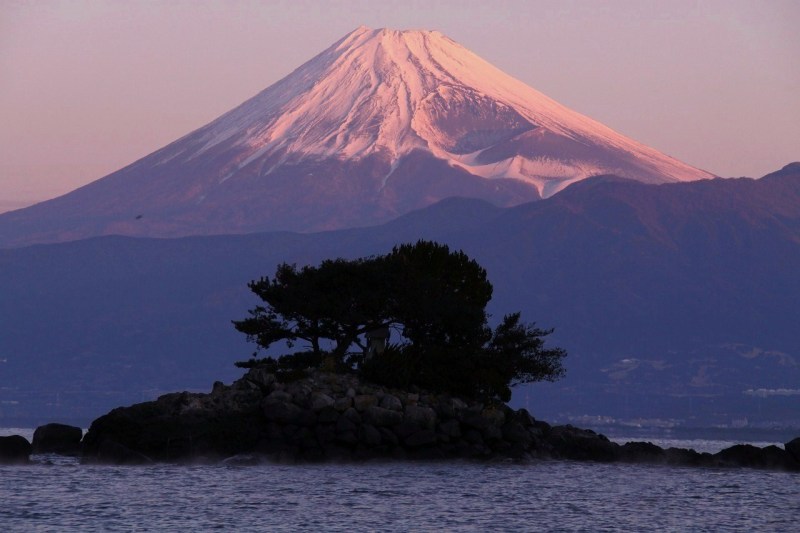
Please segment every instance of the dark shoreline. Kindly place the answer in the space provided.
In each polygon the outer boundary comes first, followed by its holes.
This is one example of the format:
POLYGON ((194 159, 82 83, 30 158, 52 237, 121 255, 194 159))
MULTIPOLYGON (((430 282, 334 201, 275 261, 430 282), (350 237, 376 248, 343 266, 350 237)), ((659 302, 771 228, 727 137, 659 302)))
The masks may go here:
POLYGON ((81 457, 81 463, 124 465, 160 463, 262 464, 270 461, 285 464, 390 461, 450 461, 454 460, 531 462, 545 460, 568 460, 701 467, 743 467, 800 472, 800 437, 787 442, 784 447, 738 444, 713 454, 678 448, 663 449, 649 442, 630 442, 620 445, 597 432, 568 425, 552 425, 535 419, 524 409, 515 410, 505 405, 486 405, 420 390, 400 391, 359 382, 355 376, 319 373, 292 383, 277 383, 275 376, 255 368, 229 386, 217 381, 209 394, 183 392, 164 395, 154 401, 118 408, 95 420, 84 436, 79 428, 52 423, 38 428, 31 444, 22 438, 0 437, 0 463, 28 463, 31 453, 59 453, 81 457))

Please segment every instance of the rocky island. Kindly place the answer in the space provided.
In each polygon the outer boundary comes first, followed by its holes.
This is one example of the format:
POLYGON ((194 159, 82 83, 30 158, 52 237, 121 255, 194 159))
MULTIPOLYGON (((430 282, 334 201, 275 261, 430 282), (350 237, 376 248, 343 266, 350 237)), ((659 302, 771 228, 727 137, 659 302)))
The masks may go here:
POLYGON ((164 395, 156 400, 116 409, 95 420, 81 441, 80 429, 48 424, 36 430, 33 446, 20 436, 0 438, 0 461, 27 463, 30 453, 80 453, 83 464, 144 464, 155 462, 250 464, 265 462, 363 461, 370 460, 496 460, 529 461, 557 459, 656 463, 708 467, 739 466, 800 471, 800 437, 784 447, 737 445, 715 454, 672 448, 666 450, 645 441, 618 445, 599 433, 570 426, 554 426, 535 419, 528 411, 509 408, 512 386, 562 377, 565 350, 545 346, 545 337, 552 332, 521 321, 519 313, 506 314, 494 329, 490 328, 486 308, 493 292, 484 269, 464 254, 432 241, 395 246, 389 254, 356 260, 328 260, 316 267, 281 264, 273 277, 251 282, 248 287, 264 302, 233 325, 262 349, 293 348, 297 342, 308 349, 236 363, 249 371, 229 386, 217 381, 209 394, 183 392, 164 395), (389 343, 390 331, 398 332, 401 341, 389 343))
POLYGON ((95 420, 81 441, 74 428, 53 423, 38 428, 32 446, 21 436, 0 437, 0 463, 26 463, 31 453, 80 454, 83 464, 139 465, 160 462, 191 464, 237 464, 328 462, 356 462, 380 460, 460 460, 534 462, 544 460, 566 460, 641 463, 704 467, 744 467, 800 471, 800 437, 785 444, 785 450, 773 445, 763 448, 740 444, 713 454, 675 448, 664 449, 647 442, 632 442, 620 445, 593 431, 538 421, 524 409, 515 410, 502 404, 487 405, 421 390, 405 391, 360 382, 357 376, 320 372, 290 383, 280 383, 273 374, 254 367, 229 386, 217 381, 210 393, 171 393, 152 401, 115 409, 95 420))

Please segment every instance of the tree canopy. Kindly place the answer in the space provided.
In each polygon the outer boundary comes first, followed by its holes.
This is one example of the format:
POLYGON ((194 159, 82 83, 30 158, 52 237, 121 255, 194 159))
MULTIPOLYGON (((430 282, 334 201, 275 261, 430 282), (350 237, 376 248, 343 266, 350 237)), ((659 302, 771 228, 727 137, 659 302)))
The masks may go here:
POLYGON ((567 354, 560 348, 545 348, 543 337, 552 332, 521 323, 519 313, 506 315, 494 331, 489 327, 486 306, 492 297, 492 287, 483 268, 461 251, 452 252, 447 246, 427 240, 394 247, 387 255, 353 260, 336 259, 323 261, 319 266, 279 265, 272 279, 265 277, 250 283, 249 288, 265 303, 250 310, 248 318, 233 323, 235 327, 261 348, 268 349, 282 343, 290 350, 301 344, 302 349, 276 357, 237 363, 241 366, 268 365, 276 371, 293 375, 309 366, 323 366, 335 371, 352 371, 355 366, 365 379, 393 386, 416 386, 475 398, 509 400, 511 387, 520 383, 556 379, 565 373, 560 360, 567 354), (393 343, 367 358, 369 335, 377 331, 391 331, 393 343))

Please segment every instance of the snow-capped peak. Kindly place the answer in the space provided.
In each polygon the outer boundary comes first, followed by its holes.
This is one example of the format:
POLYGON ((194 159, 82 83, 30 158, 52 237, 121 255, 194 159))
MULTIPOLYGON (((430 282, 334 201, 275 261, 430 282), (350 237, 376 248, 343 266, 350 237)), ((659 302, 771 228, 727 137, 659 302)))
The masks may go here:
POLYGON ((0 242, 24 243, 66 240, 108 234, 171 236, 281 230, 312 231, 374 225, 453 196, 480 198, 503 207, 551 196, 569 184, 597 174, 612 174, 651 183, 700 179, 712 176, 642 145, 562 105, 509 76, 437 31, 373 29, 362 26, 351 32, 286 77, 214 121, 126 167, 62 197, 5 216, 6 228, 0 227, 0 242))
POLYGON ((242 167, 279 152, 282 161, 313 157, 355 159, 381 153, 392 163, 417 148, 484 178, 515 178, 535 185, 542 196, 549 196, 572 182, 595 174, 616 173, 644 181, 685 181, 713 176, 673 159, 617 133, 599 123, 569 109, 505 73, 437 31, 374 29, 361 26, 283 79, 201 130, 197 155, 230 138, 243 150, 237 166, 242 167), (508 153, 500 145, 516 142, 523 153, 508 153), (624 161, 598 155, 604 149, 617 153, 624 161), (554 144, 566 144, 567 153, 560 157, 554 144), (573 156, 575 151, 584 152, 584 157, 573 156), (490 155, 491 149, 502 154, 490 155))

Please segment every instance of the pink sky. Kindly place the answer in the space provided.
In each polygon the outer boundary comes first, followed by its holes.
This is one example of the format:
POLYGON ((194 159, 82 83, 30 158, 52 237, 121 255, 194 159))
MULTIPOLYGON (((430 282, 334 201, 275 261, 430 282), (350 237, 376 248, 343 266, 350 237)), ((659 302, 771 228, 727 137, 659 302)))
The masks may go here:
POLYGON ((0 212, 63 194, 120 168, 203 125, 278 80, 357 26, 437 29, 529 85, 624 134, 693 165, 723 176, 760 176, 800 158, 800 3, 794 0, 748 1, 501 1, 293 1, 35 2, 4 0, 0 10, 0 212))

